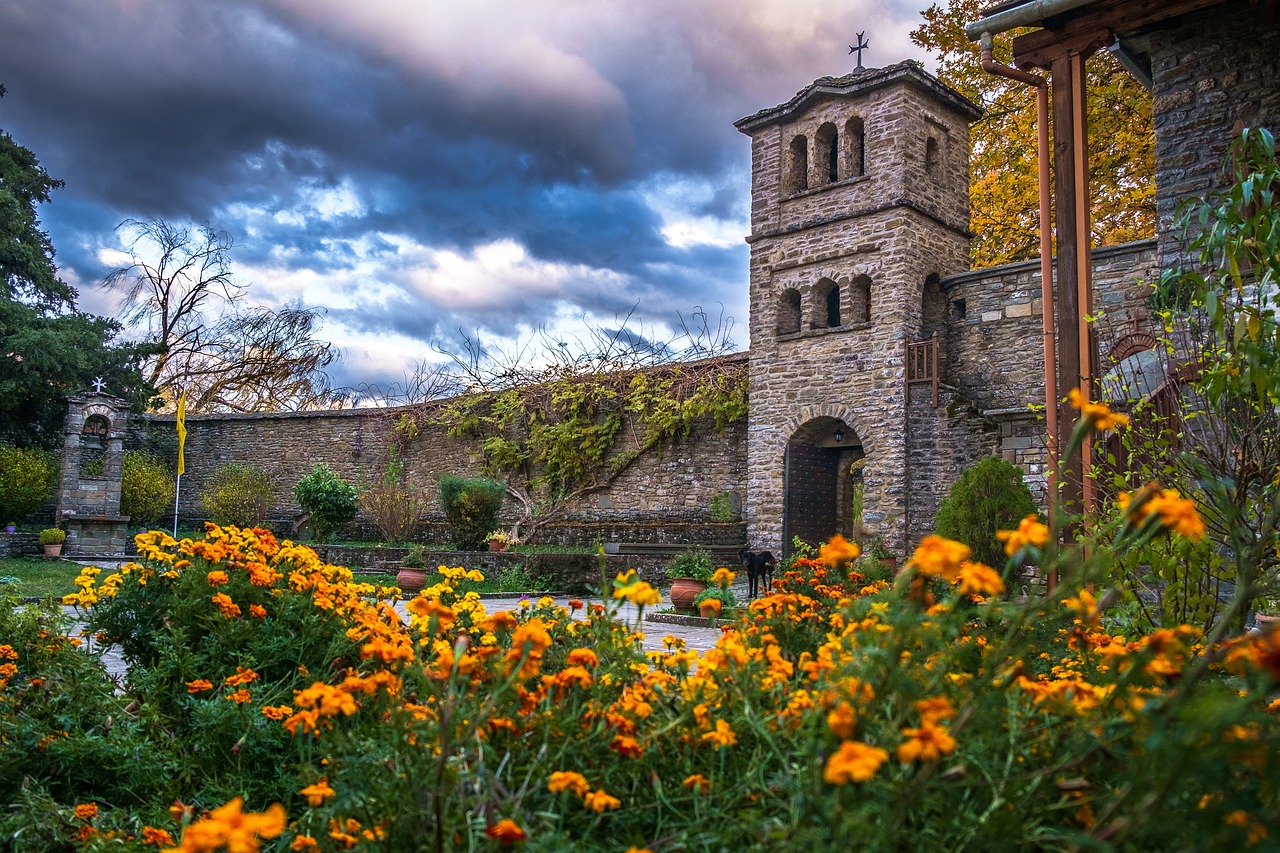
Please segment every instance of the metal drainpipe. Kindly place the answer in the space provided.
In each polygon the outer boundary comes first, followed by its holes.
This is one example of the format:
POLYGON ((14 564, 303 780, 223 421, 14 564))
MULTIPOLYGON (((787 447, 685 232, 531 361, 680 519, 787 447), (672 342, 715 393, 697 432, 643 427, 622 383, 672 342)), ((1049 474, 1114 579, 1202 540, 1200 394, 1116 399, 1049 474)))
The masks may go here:
MULTIPOLYGON (((983 33, 981 39, 981 66, 986 72, 1024 83, 1036 89, 1037 103, 1039 216, 1042 292, 1042 319, 1045 374, 1048 471, 1047 484, 1047 506, 1050 523, 1056 534, 1056 487, 1058 479, 1057 440, 1058 421, 1057 402, 1057 379, 1053 298, 1053 274, 1051 233, 1049 228, 1050 204, 1049 130, 1048 123, 1048 81, 1044 77, 997 63, 993 58, 993 37, 988 33, 983 33)), ((1056 573, 1051 573, 1048 579, 1048 588, 1051 593, 1057 582, 1056 573)))

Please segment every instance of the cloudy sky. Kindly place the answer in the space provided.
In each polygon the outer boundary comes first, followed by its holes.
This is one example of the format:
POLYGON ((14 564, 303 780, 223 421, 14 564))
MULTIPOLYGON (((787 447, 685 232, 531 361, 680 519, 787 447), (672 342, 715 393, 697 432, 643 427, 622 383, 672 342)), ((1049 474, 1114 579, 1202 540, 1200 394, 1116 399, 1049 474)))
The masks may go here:
POLYGON ((749 142, 731 122, 784 101, 814 78, 852 69, 846 46, 860 30, 870 31, 869 67, 923 56, 907 39, 924 0, 89 0, 5 0, 0 11, 0 125, 67 185, 40 211, 64 278, 81 289, 80 307, 110 315, 116 308, 96 284, 120 260, 117 224, 130 217, 210 224, 235 236, 234 269, 254 302, 275 306, 299 302, 327 309, 320 336, 343 347, 336 385, 394 381, 437 346, 456 348, 460 330, 501 345, 543 326, 568 337, 585 322, 607 326, 632 310, 655 335, 697 307, 733 318, 737 348, 746 348, 749 142))

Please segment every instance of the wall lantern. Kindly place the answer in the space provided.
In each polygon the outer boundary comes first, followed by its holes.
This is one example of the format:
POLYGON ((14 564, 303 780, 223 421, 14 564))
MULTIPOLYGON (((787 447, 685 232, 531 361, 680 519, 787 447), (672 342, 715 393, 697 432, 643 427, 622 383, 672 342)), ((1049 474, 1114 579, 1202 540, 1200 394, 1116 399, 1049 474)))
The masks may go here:
POLYGON ((842 425, 837 425, 834 434, 834 438, 837 443, 843 442, 844 436, 844 431, 842 425))

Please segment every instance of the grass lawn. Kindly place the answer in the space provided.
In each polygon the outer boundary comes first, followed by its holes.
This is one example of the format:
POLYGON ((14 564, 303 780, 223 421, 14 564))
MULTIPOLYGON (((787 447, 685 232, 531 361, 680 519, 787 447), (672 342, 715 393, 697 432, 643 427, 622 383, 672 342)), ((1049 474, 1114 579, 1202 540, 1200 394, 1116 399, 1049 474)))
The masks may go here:
POLYGON ((9 577, 18 579, 14 586, 19 596, 43 598, 50 596, 59 597, 75 590, 74 581, 82 566, 71 561, 38 557, 16 557, 14 558, 0 558, 0 578, 9 577))

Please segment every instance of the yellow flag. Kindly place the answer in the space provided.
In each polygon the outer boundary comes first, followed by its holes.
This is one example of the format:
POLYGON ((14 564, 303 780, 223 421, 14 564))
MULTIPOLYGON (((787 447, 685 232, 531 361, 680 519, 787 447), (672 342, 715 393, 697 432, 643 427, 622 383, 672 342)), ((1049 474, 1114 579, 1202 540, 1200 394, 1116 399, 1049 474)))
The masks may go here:
POLYGON ((178 450, 177 473, 180 477, 185 471, 184 456, 184 445, 187 432, 185 424, 186 395, 184 391, 180 399, 177 410, 176 425, 178 437, 178 450))

